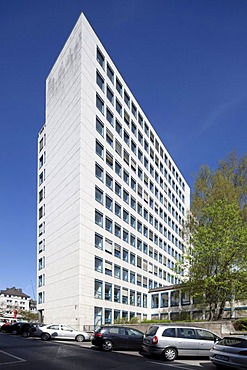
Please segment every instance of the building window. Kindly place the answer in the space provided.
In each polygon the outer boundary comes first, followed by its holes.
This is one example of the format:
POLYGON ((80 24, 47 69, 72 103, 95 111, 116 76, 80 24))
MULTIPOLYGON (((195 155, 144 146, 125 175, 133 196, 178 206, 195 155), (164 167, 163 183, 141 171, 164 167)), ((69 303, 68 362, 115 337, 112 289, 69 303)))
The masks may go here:
POLYGON ((136 191, 136 182, 131 176, 131 186, 132 190, 136 191))
POLYGON ((128 231, 124 229, 123 232, 123 239, 127 244, 129 241, 129 232, 128 231))
POLYGON ((112 198, 107 195, 106 194, 105 200, 105 204, 106 208, 110 210, 111 212, 112 210, 113 201, 112 198))
POLYGON ((111 219, 107 217, 105 217, 105 229, 111 233, 112 233, 112 225, 113 223, 111 219))
POLYGON ((103 214, 100 212, 96 210, 95 211, 95 222, 98 226, 103 227, 103 214))
POLYGON ((106 186, 108 186, 112 191, 113 185, 113 179, 110 175, 106 173, 106 186))
POLYGON ((112 276, 112 262, 108 261, 105 261, 105 274, 109 276, 112 276))
POLYGON ((123 268, 122 275, 122 277, 124 281, 128 281, 128 270, 123 268))
POLYGON ((122 96, 122 85, 118 78, 116 78, 116 88, 119 94, 122 96))
POLYGON ((96 129, 99 133, 100 135, 104 137, 104 125, 98 117, 96 117, 96 129))
POLYGON ((115 140, 115 150, 117 154, 121 157, 122 157, 122 146, 118 140, 116 138, 115 140))
POLYGON ((113 114, 112 113, 109 109, 108 107, 106 113, 106 118, 109 123, 113 126, 114 122, 113 114))
POLYGON ((101 273, 103 272, 103 262, 102 258, 96 257, 95 258, 95 271, 97 271, 101 273))
POLYGON ((95 174, 98 179, 102 181, 103 181, 103 168, 96 163, 95 166, 95 174))
POLYGON ((104 65, 105 59, 101 51, 97 48, 97 60, 103 69, 104 69, 104 65))
POLYGON ((108 283, 105 283, 105 300, 107 300, 111 301, 112 299, 112 285, 108 283))
POLYGON ((124 141, 129 147, 130 138, 128 133, 124 130, 124 141))
POLYGON ((103 145, 101 145, 96 139, 96 154, 98 154, 103 160, 104 153, 104 149, 103 145))
POLYGON ((117 119, 115 125, 116 131, 122 138, 122 126, 117 119))
POLYGON ((115 183, 115 194, 119 196, 120 198, 121 196, 121 185, 116 182, 115 183))
POLYGON ((104 113, 104 102, 102 98, 101 100, 101 98, 97 93, 96 96, 96 106, 103 115, 104 113))
POLYGON ((123 190, 123 199, 128 205, 129 203, 129 193, 125 190, 123 190))
POLYGON ((110 88, 107 86, 107 93, 106 94, 108 99, 113 106, 114 103, 114 95, 110 88))
MULTIPOLYGON (((120 287, 115 285, 114 288, 114 302, 120 303, 121 301, 120 291, 120 287)), ((118 310, 119 314, 120 316, 120 313, 118 310)))
POLYGON ((120 172, 122 172, 122 168, 120 164, 116 161, 115 162, 115 173, 119 176, 121 177, 122 173, 120 172))
POLYGON ((107 62, 107 75, 111 82, 114 83, 114 73, 112 69, 107 62))
POLYGON ((97 71, 96 74, 96 82, 98 86, 99 86, 102 91, 104 91, 104 80, 100 73, 97 71))
POLYGON ((121 246, 117 244, 115 244, 114 247, 114 256, 118 258, 121 258, 121 246))
POLYGON ((107 150, 106 152, 106 164, 111 168, 113 168, 113 157, 107 150))
POLYGON ((95 199, 102 204, 103 204, 103 192, 100 188, 96 187, 95 188, 95 199))
POLYGON ((124 209, 123 212, 123 220, 127 223, 129 223, 129 212, 124 209))
POLYGON ((124 91, 124 101, 127 106, 130 107, 130 98, 126 91, 124 91))
POLYGON ((133 102, 132 103, 131 110, 133 115, 134 115, 135 118, 137 118, 137 109, 133 102))
POLYGON ((102 281, 96 280, 95 281, 95 286, 94 293, 94 297, 98 299, 102 299, 102 288, 103 284, 102 281))
POLYGON ((110 254, 114 253, 113 252, 113 245, 112 241, 106 238, 105 241, 105 252, 109 253, 110 254))
POLYGON ((131 129, 132 133, 136 136, 137 130, 137 128, 134 122, 132 120, 131 122, 131 129))
POLYGON ((122 106, 118 100, 116 98, 116 111, 120 114, 118 115, 122 116, 122 106))
POLYGON ((106 141, 112 148, 113 146, 113 135, 110 131, 110 130, 107 129, 106 132, 106 141))
POLYGON ((101 249, 103 249, 103 236, 99 235, 100 234, 95 234, 95 247, 101 249))
POLYGON ((115 214, 119 217, 121 218, 121 206, 117 203, 115 201, 115 214))

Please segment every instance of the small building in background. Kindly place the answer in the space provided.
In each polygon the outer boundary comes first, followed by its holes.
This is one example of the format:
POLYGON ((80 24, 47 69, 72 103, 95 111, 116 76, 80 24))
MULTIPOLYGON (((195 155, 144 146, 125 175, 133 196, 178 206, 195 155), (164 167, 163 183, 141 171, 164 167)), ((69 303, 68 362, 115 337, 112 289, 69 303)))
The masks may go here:
POLYGON ((36 312, 36 302, 30 298, 30 296, 24 293, 21 288, 11 287, 4 290, 0 290, 0 317, 5 320, 10 321, 18 320, 18 311, 22 310, 25 311, 29 311, 36 312))

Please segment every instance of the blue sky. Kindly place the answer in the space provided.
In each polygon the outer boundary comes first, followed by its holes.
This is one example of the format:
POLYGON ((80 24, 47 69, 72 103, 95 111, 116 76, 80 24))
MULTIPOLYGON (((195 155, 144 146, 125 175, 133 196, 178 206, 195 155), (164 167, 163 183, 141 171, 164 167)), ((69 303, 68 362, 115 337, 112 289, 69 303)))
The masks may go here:
POLYGON ((0 289, 13 286, 22 288, 24 292, 32 296, 36 288, 36 145, 37 133, 44 123, 45 109, 45 80, 81 12, 85 14, 133 93, 183 174, 189 185, 193 187, 193 177, 203 163, 213 168, 235 148, 240 156, 246 153, 247 124, 247 0, 34 0, 0 0, 0 171, 0 289))

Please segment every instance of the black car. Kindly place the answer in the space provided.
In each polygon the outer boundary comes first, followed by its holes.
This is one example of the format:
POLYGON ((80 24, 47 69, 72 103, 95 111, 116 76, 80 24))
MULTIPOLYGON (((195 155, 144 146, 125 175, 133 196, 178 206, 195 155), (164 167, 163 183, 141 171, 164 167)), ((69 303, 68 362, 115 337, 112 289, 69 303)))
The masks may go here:
POLYGON ((140 331, 136 329, 128 327, 120 326, 104 326, 97 330, 96 330, 92 339, 92 344, 99 347, 105 351, 110 351, 114 349, 122 349, 141 350, 142 343, 144 334, 140 331))
POLYGON ((8 324, 10 325, 5 326, 3 332, 8 333, 10 333, 14 335, 22 335, 26 337, 30 336, 35 329, 35 324, 29 323, 17 322, 19 323, 8 324))

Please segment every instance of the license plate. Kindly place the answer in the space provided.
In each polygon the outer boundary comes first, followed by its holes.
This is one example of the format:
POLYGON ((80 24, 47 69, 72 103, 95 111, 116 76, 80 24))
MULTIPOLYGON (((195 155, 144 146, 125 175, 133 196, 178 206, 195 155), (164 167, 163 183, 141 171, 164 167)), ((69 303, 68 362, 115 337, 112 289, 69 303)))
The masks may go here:
POLYGON ((219 355, 215 355, 215 358, 221 360, 225 361, 229 361, 229 358, 227 356, 219 355))

